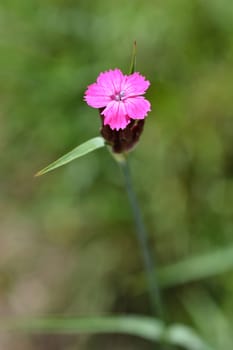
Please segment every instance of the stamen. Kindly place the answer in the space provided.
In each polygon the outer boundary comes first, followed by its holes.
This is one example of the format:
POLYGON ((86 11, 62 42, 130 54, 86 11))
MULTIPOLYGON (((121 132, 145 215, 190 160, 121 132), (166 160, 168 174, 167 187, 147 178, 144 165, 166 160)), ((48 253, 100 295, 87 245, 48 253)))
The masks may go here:
POLYGON ((126 91, 122 90, 119 95, 120 95, 120 99, 121 98, 125 96, 125 92, 126 91))
POLYGON ((116 94, 112 97, 117 101, 121 101, 122 99, 125 95, 125 91, 123 90, 121 91, 119 91, 121 92, 116 94))

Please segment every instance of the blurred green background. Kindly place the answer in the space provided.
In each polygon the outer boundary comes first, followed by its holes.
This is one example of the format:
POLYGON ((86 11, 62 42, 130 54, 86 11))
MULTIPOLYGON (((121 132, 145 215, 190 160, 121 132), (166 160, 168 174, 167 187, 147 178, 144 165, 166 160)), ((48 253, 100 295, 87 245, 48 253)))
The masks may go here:
MULTIPOLYGON (((55 315, 78 316, 117 314, 150 314, 146 289, 141 279, 142 263, 120 171, 108 152, 102 149, 41 178, 33 178, 34 173, 67 151, 90 138, 98 135, 100 123, 97 113, 83 102, 83 95, 87 85, 94 82, 99 72, 116 67, 128 72, 133 41, 138 40, 137 69, 152 82, 147 96, 153 105, 140 142, 131 157, 131 167, 135 186, 150 235, 151 245, 160 267, 163 297, 168 321, 185 323, 192 326, 217 349, 226 350, 233 348, 232 326, 233 320, 233 181, 233 0, 169 0, 101 1, 43 0, 39 1, 11 0, 0 3, 0 150, 1 154, 0 189, 0 317, 14 317, 55 315), (167 265, 171 267, 166 276, 162 273, 167 265), (210 258, 200 260, 198 256, 206 256, 210 258), (186 260, 182 266, 174 264, 186 260), (198 257, 194 262, 188 259, 198 257)), ((154 349, 153 345, 133 337, 121 336, 38 336, 0 334, 0 350, 45 350, 154 349)))

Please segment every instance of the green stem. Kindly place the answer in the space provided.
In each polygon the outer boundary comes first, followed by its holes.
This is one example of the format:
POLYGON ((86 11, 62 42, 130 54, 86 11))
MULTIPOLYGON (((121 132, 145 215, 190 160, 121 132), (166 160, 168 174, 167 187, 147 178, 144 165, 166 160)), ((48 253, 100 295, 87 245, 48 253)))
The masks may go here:
POLYGON ((137 237, 139 244, 144 264, 146 274, 151 305, 153 314, 158 315, 160 319, 164 319, 163 314, 163 310, 159 288, 157 281, 156 272, 156 265, 154 260, 152 257, 151 252, 149 248, 148 236, 143 220, 142 216, 135 193, 133 189, 132 182, 129 165, 127 159, 123 158, 118 163, 122 170, 124 176, 125 186, 128 196, 129 201, 134 219, 136 229, 137 237))

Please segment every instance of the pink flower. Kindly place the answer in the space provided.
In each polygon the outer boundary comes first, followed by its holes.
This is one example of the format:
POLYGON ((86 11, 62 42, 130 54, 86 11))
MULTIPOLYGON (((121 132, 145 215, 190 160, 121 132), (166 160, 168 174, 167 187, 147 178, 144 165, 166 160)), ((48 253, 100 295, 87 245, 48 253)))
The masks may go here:
POLYGON ((142 96, 146 91, 151 83, 143 77, 143 76, 136 72, 130 75, 123 75, 120 69, 114 69, 99 74, 96 83, 89 85, 85 93, 85 97, 84 98, 88 105, 95 108, 101 108, 101 113, 104 119, 104 125, 109 125, 112 130, 125 129, 132 119, 134 120, 139 119, 144 119, 150 110, 150 102, 142 96))

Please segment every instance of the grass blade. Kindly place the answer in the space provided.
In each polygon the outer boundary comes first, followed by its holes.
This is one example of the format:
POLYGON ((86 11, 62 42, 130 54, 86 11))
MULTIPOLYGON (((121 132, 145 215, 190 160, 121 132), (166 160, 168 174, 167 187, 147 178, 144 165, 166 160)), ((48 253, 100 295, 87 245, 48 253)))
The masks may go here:
POLYGON ((181 346, 185 349, 192 350, 213 350, 190 328, 183 325, 173 325, 166 327, 162 321, 153 318, 141 316, 115 316, 110 317, 99 317, 77 318, 47 318, 22 320, 3 320, 0 324, 0 331, 22 331, 28 333, 68 333, 72 334, 79 333, 104 334, 111 333, 116 333, 127 334, 137 336, 151 341, 164 342, 168 344, 181 346))
POLYGON ((233 349, 233 343, 232 328, 231 323, 226 314, 219 303, 208 290, 199 286, 183 292, 179 296, 179 300, 180 300, 185 310, 186 311, 196 327, 201 334, 208 339, 219 349, 233 349))
POLYGON ((171 287, 173 286, 191 282, 217 275, 233 269, 233 246, 220 249, 214 252, 207 253, 203 255, 189 258, 166 267, 166 266, 160 269, 159 274, 161 285, 164 287, 171 287))
POLYGON ((72 150, 49 165, 38 172, 37 172, 35 176, 40 176, 55 169, 64 165, 72 161, 89 153, 95 150, 104 146, 105 142, 103 138, 101 137, 95 137, 78 146, 72 150))
POLYGON ((134 41, 132 54, 130 67, 129 74, 133 74, 135 72, 136 68, 136 41, 134 41))
MULTIPOLYGON (((233 270, 233 246, 228 246, 230 247, 225 247, 216 251, 207 253, 199 256, 195 256, 187 258, 181 261, 162 267, 158 270, 158 274, 159 284, 161 288, 169 288, 183 284, 192 282, 212 277, 225 272, 233 270)), ((146 287, 145 279, 143 274, 141 274, 135 278, 132 278, 129 282, 133 289, 136 293, 140 293, 144 291, 146 287)))

